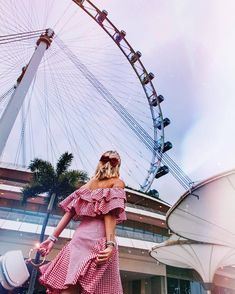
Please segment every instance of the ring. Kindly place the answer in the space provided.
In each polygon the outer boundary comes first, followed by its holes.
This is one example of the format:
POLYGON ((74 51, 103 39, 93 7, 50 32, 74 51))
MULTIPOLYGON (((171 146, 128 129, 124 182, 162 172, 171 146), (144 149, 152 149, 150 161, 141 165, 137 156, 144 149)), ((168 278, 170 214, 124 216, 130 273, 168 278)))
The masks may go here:
POLYGON ((43 257, 42 262, 41 262, 37 264, 33 262, 31 256, 34 251, 38 251, 38 248, 31 248, 29 252, 29 259, 28 260, 33 266, 38 267, 42 265, 45 261, 46 260, 46 256, 43 257))

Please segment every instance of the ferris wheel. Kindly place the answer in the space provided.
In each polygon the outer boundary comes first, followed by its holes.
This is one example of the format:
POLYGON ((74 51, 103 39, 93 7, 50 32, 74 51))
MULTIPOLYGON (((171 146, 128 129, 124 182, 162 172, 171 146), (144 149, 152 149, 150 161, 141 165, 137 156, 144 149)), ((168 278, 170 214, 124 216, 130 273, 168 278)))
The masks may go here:
POLYGON ((27 0, 18 1, 14 0, 6 2, 1 0, 2 16, 0 23, 0 50, 2 58, 2 64, 0 72, 0 128, 2 118, 12 96, 23 79, 35 49, 42 38, 47 39, 48 44, 45 52, 31 82, 19 114, 4 147, 4 151, 1 156, 2 161, 27 164, 35 157, 40 157, 53 161, 63 152, 69 150, 75 155, 75 168, 84 169, 91 174, 99 155, 106 150, 115 149, 119 152, 122 158, 122 174, 127 184, 145 191, 149 190, 154 179, 169 172, 167 166, 174 165, 166 153, 173 145, 164 139, 164 128, 171 123, 169 119, 163 117, 161 107, 164 97, 158 94, 153 84, 154 74, 148 71, 143 64, 140 51, 134 49, 128 41, 126 32, 121 28, 117 28, 109 18, 107 11, 100 9, 92 2, 88 0, 63 0, 59 2, 54 0, 31 1, 27 0))

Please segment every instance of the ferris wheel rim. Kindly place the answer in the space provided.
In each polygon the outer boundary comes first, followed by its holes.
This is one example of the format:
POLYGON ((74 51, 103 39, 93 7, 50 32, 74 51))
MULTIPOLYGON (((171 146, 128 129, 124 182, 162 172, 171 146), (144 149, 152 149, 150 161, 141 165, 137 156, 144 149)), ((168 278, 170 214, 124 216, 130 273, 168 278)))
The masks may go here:
POLYGON ((115 41, 114 37, 117 33, 119 34, 124 31, 118 29, 108 17, 107 11, 101 10, 94 4, 89 0, 71 0, 76 4, 85 12, 103 29, 119 48, 126 58, 136 74, 141 84, 148 102, 151 114, 153 125, 153 135, 154 145, 154 150, 150 164, 150 167, 142 185, 140 185, 141 190, 146 192, 150 188, 153 181, 157 172, 161 165, 161 161, 163 152, 164 142, 164 135, 163 116, 162 112, 158 98, 157 92, 150 78, 148 84, 152 89, 152 94, 150 97, 148 94, 146 88, 144 84, 141 80, 141 75, 149 76, 149 74, 139 57, 137 60, 138 64, 142 69, 142 74, 140 75, 137 70, 134 63, 131 62, 130 57, 129 59, 130 54, 136 54, 136 52, 127 40, 125 36, 122 38, 120 42, 115 41), (102 21, 106 21, 112 28, 114 32, 113 36, 109 31, 103 24, 103 22, 99 23, 97 17, 105 11, 106 12, 105 19, 102 21), (84 3, 89 3, 96 12, 96 15, 94 16, 87 7, 84 6, 84 3), (155 112, 154 107, 151 103, 154 98, 157 102, 158 112, 159 112, 157 117, 155 112), (128 48, 130 52, 129 54, 126 54, 124 50, 119 43, 124 42, 128 48), (158 141, 158 135, 159 131, 161 132, 160 138, 158 141), (157 119, 160 127, 158 130, 157 124, 157 119), (158 119, 159 117, 160 121, 158 119))

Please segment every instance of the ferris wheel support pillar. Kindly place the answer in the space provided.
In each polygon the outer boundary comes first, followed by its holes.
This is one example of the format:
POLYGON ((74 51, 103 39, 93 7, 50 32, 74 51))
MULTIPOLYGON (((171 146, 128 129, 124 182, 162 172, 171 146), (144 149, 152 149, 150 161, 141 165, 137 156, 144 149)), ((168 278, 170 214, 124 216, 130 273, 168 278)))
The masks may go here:
POLYGON ((52 41, 54 34, 53 30, 47 29, 45 33, 41 35, 36 44, 37 46, 34 53, 27 66, 23 68, 22 73, 18 79, 16 84, 15 89, 0 119, 0 132, 1 136, 0 145, 0 157, 2 154, 9 136, 18 114, 21 108, 27 93, 33 80, 37 70, 46 50, 48 49, 52 41))

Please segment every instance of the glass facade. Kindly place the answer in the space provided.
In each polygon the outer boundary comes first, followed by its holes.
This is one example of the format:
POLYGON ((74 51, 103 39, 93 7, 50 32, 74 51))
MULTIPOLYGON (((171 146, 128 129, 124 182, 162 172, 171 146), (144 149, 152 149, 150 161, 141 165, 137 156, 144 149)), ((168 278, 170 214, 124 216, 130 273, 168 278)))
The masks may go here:
POLYGON ((180 293, 189 294, 190 292, 190 283, 187 281, 171 278, 167 278, 168 294, 182 294, 180 293))
POLYGON ((168 277, 167 280, 167 290, 168 288, 167 294, 206 294, 206 292, 203 288, 200 283, 196 282, 191 282, 191 281, 173 278, 168 277))
MULTIPOLYGON (((130 238, 155 242, 161 242, 167 239, 168 237, 163 235, 160 228, 157 230, 155 226, 134 221, 127 221, 123 224, 117 225, 116 232, 118 236, 130 238)), ((1 207, 0 210, 0 218, 17 221, 43 225, 42 224, 45 216, 45 213, 13 208, 1 207)), ((48 225, 53 227, 57 225, 62 216, 53 214, 49 217, 48 225)), ((75 230, 79 222, 75 222, 71 221, 68 226, 69 229, 73 229, 75 230)), ((162 232, 167 233, 166 230, 162 232)))

